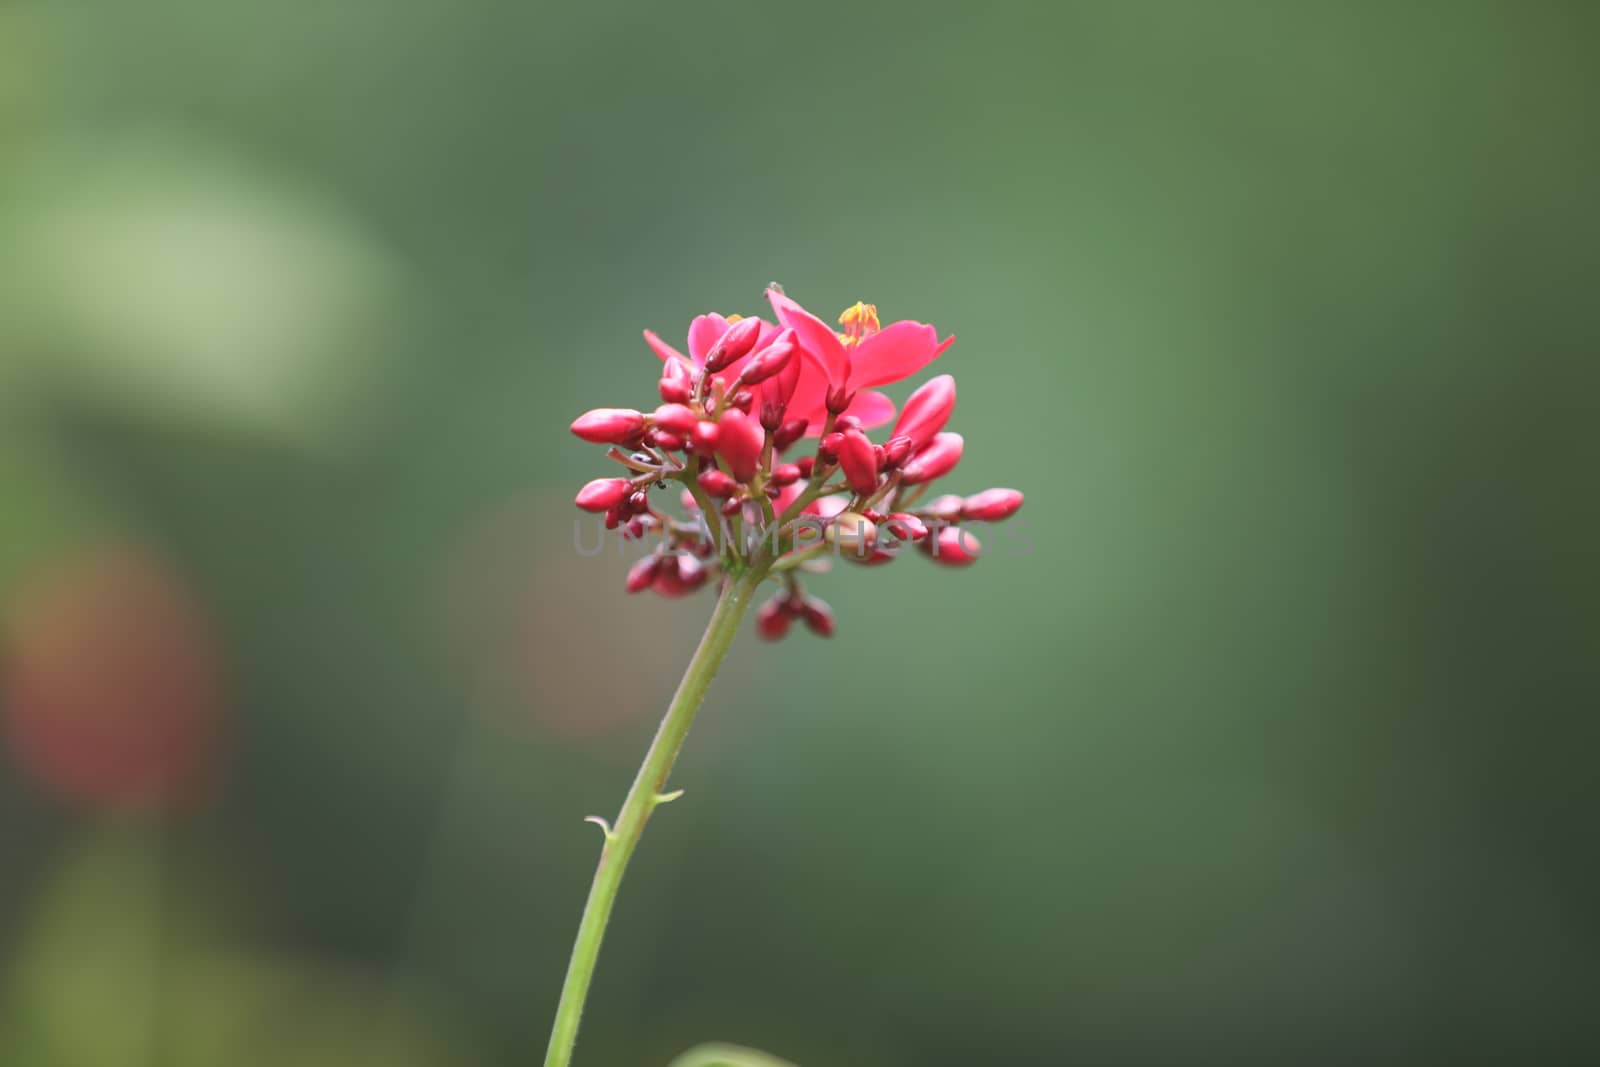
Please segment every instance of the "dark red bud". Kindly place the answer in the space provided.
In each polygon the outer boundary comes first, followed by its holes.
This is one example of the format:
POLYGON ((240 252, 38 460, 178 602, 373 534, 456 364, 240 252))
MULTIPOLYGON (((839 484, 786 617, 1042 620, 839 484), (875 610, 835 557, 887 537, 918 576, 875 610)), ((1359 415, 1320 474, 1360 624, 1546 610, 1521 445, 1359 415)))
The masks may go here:
POLYGON ((796 355, 797 349, 793 330, 785 330, 770 344, 754 355, 745 365, 740 373, 740 380, 747 385, 753 385, 764 381, 781 372, 796 355))
POLYGON ((944 527, 934 536, 925 539, 919 543, 919 548, 938 563, 949 566, 965 566, 977 561, 982 547, 974 535, 958 527, 944 527))
POLYGON ((873 443, 858 429, 851 429, 841 434, 841 441, 836 447, 839 464, 852 490, 863 496, 869 495, 877 488, 878 476, 878 463, 873 443))
POLYGON ((692 398, 695 384, 693 371, 681 360, 674 358, 666 361, 658 389, 663 400, 670 403, 687 404, 692 398))
POLYGON ((808 420, 803 418, 787 421, 774 433, 774 448, 780 452, 786 449, 803 437, 809 424, 808 420))
POLYGON ((731 518, 741 513, 743 506, 743 500, 736 498, 730 498, 720 507, 720 512, 723 516, 731 518))
POLYGON ((759 420, 764 430, 770 434, 775 434, 781 428, 784 408, 770 401, 764 401, 760 409, 759 420))
POLYGON ((893 513, 886 519, 884 524, 898 540, 920 541, 928 536, 929 530, 925 523, 917 516, 907 513, 893 513))
POLYGON ((833 613, 825 601, 815 597, 807 597, 799 607, 806 626, 816 635, 825 638, 833 636, 835 625, 833 613))
POLYGON ((959 433, 941 432, 934 436, 930 443, 912 456, 901 468, 903 484, 912 485, 932 481, 947 474, 959 463, 964 447, 964 440, 959 433))
POLYGON ((754 404, 755 395, 753 391, 746 389, 740 389, 731 399, 730 406, 739 410, 749 416, 754 404))
POLYGON ((836 461, 839 448, 843 440, 843 433, 833 432, 821 438, 817 454, 820 459, 828 464, 836 461))
POLYGON ((683 449, 685 442, 678 435, 657 431, 655 435, 657 447, 667 451, 677 451, 683 449))
POLYGON ((913 451, 920 449, 933 439, 949 420, 956 401, 956 389, 953 377, 949 375, 940 375, 921 386, 908 398, 894 427, 893 434, 910 436, 913 440, 913 451))
POLYGON ((731 496, 737 490, 737 484, 732 476, 720 469, 713 468, 703 472, 698 476, 697 480, 701 487, 711 496, 717 498, 723 498, 731 496))
POLYGON ((791 617, 784 601, 777 596, 763 603, 759 609, 756 621, 758 635, 764 640, 773 641, 782 639, 790 629, 791 617))
POLYGON ((743 318, 728 328, 707 354, 703 366, 707 373, 716 373, 749 353, 759 338, 762 322, 759 318, 743 318))
POLYGON ((604 525, 607 530, 615 530, 623 521, 620 504, 606 511, 604 525))
POLYGON ((703 455, 711 453, 715 448, 718 440, 719 428, 717 423, 702 420, 697 422, 691 434, 691 444, 694 450, 703 455))
POLYGON ((681 436, 691 433, 698 419, 696 412, 691 408, 681 403, 670 403, 659 406, 651 416, 652 423, 659 429, 681 436))
POLYGON ((734 477, 741 482, 748 482, 756 475, 765 443, 765 434, 758 422, 736 410, 725 413, 718 427, 717 451, 724 459, 734 477))
POLYGON ((799 469, 801 477, 810 477, 813 469, 815 460, 813 456, 807 455, 799 457, 795 460, 794 465, 799 469))
POLYGON ((886 469, 892 469, 901 465, 913 449, 913 439, 906 435, 897 435, 890 438, 884 447, 884 464, 886 469))
POLYGON ((646 492, 641 490, 637 490, 627 497, 628 506, 631 511, 637 513, 646 510, 648 506, 648 497, 646 492))
POLYGON ((579 508, 593 512, 604 512, 615 508, 627 495, 631 489, 631 483, 625 478, 602 478, 589 481, 578 493, 575 502, 579 508))
POLYGON ((772 476, 771 483, 776 486, 786 486, 798 480, 801 476, 800 467, 796 464, 780 464, 774 468, 772 476))
POLYGON ((835 420, 834 429, 840 431, 855 429, 859 430, 863 428, 862 420, 855 416, 849 415, 839 415, 835 420))
POLYGON ((644 416, 636 410, 616 408, 597 408, 585 413, 571 424, 571 430, 576 436, 593 443, 627 444, 635 440, 645 428, 644 416))
POLYGON ((1017 490, 1004 488, 993 488, 967 497, 961 512, 962 517, 969 520, 998 521, 1011 517, 1023 504, 1023 494, 1017 490))
POLYGON ((631 594, 640 592, 652 585, 663 562, 663 557, 658 555, 650 555, 636 562, 628 571, 625 582, 626 591, 631 594))
POLYGON ((854 398, 854 393, 850 392, 842 387, 830 387, 825 398, 825 405, 828 412, 837 416, 845 411, 850 405, 854 398))

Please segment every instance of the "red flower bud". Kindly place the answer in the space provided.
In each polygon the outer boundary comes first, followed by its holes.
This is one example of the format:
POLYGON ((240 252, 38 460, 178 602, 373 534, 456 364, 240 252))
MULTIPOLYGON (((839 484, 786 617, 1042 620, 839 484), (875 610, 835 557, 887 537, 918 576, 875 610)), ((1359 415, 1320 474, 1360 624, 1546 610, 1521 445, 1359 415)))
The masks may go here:
POLYGON ((825 398, 825 408, 831 414, 838 415, 844 412, 850 405, 854 398, 854 393, 849 391, 843 386, 829 388, 825 398))
POLYGON ((658 390, 664 402, 686 404, 692 399, 695 383, 694 372, 681 359, 673 358, 664 363, 663 375, 658 385, 658 390))
POLYGON ((726 412, 718 425, 716 449, 725 460, 735 478, 741 482, 748 482, 756 475, 765 441, 765 435, 758 422, 735 410, 726 412))
POLYGON ((729 328, 707 353, 703 368, 708 373, 716 373, 746 355, 753 347, 758 339, 762 324, 760 318, 743 318, 729 328))
POLYGON ((771 401, 763 400, 759 414, 759 420, 764 430, 771 435, 781 428, 784 409, 771 401))
MULTIPOLYGON (((593 512, 605 512, 616 508, 625 498, 631 490, 631 484, 626 478, 602 478, 589 481, 577 495, 575 503, 582 509, 593 512)), ((615 528, 614 524, 609 528, 615 528)))
POLYGON ((976 561, 981 553, 981 546, 976 537, 969 532, 957 527, 945 527, 935 536, 927 538, 918 544, 920 549, 939 564, 950 566, 966 566, 976 561))
POLYGON ((843 433, 834 432, 823 436, 819 442, 817 455, 823 462, 831 464, 836 461, 839 448, 843 440, 843 433))
POLYGON ((658 431, 655 435, 657 447, 667 451, 677 451, 684 448, 685 442, 677 435, 658 431))
POLYGON ((808 420, 803 418, 785 422, 774 434, 774 448, 781 452, 803 437, 808 427, 808 420))
POLYGON ((893 436, 906 435, 913 439, 912 451, 921 450, 948 422, 956 402, 956 389, 953 377, 949 375, 939 375, 921 386, 908 398, 893 429, 893 436))
POLYGON ((812 472, 815 460, 813 456, 808 455, 799 457, 795 460, 794 466, 798 468, 801 477, 809 478, 812 472))
POLYGON ((1011 517, 1023 504, 1023 494, 1016 490, 1004 488, 994 488, 967 497, 961 513, 963 518, 973 520, 998 521, 1011 517))
POLYGON ((833 636, 835 623, 832 611, 825 601, 815 597, 807 597, 801 602, 800 610, 806 626, 817 636, 826 638, 833 636))
POLYGON ((716 448, 719 432, 719 427, 717 423, 704 420, 697 422, 691 434, 691 441, 694 451, 703 454, 709 454, 716 448))
POLYGON ((744 502, 742 499, 734 498, 730 498, 720 507, 720 513, 725 517, 732 517, 741 514, 744 502))
POLYGON ((921 541, 928 536, 929 530, 925 523, 917 516, 909 513, 897 512, 890 515, 883 525, 899 540, 921 541))
POLYGON ((914 448, 912 437, 905 435, 897 435, 890 438, 884 446, 884 453, 883 462, 885 469, 893 469, 903 463, 914 448))
POLYGON ((652 584, 652 590, 663 597, 674 598, 684 596, 698 588, 707 579, 707 572, 702 564, 692 556, 664 556, 652 584))
POLYGON ((571 430, 576 436, 593 443, 628 444, 639 436, 645 428, 644 416, 636 410, 616 408, 597 408, 585 413, 571 424, 571 430))
POLYGON ((717 498, 725 498, 730 496, 737 490, 737 485, 734 479, 721 469, 713 468, 701 473, 697 479, 700 486, 711 496, 717 498))
POLYGON ((670 403, 659 406, 650 417, 657 428, 682 437, 692 432, 698 417, 694 410, 683 404, 670 403))
POLYGON ((773 342, 751 357, 740 372, 740 380, 747 385, 752 385, 765 381, 786 368, 797 352, 794 330, 784 330, 773 342))
POLYGON ((628 571, 625 582, 626 591, 631 594, 640 592, 652 585, 662 564, 664 556, 650 555, 639 560, 628 571))
POLYGON ((920 509, 925 514, 936 519, 951 520, 958 519, 965 505, 964 497, 953 494, 946 494, 935 498, 920 509))
POLYGON ((902 484, 913 485, 932 481, 947 474, 959 463, 964 447, 964 440, 960 434, 951 432, 940 432, 935 435, 929 444, 916 453, 902 467, 902 484))
POLYGON ((733 396, 729 402, 730 407, 740 410, 748 416, 753 408, 755 396, 754 391, 747 389, 740 389, 733 396))
POLYGON ((780 464, 774 468, 771 480, 772 485, 782 487, 793 483, 801 477, 800 467, 796 464, 780 464))
POLYGON ((861 419, 855 416, 849 415, 839 415, 835 420, 834 429, 841 432, 853 429, 859 430, 863 428, 863 424, 861 419))
POLYGON ((757 632, 762 639, 770 641, 780 640, 786 635, 790 627, 791 615, 784 600, 780 597, 775 597, 763 603, 759 609, 756 622, 757 632))
POLYGON ((873 444, 860 430, 852 429, 842 434, 842 439, 837 448, 838 461, 847 481, 855 492, 863 496, 869 495, 877 488, 878 476, 878 463, 873 444))

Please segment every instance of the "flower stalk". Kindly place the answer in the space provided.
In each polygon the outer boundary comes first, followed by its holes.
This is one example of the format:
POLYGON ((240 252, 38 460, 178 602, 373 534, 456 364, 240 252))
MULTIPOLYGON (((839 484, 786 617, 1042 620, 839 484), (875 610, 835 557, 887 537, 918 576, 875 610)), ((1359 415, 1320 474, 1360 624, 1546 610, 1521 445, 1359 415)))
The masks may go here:
POLYGON ((614 824, 595 818, 605 833, 605 842, 585 906, 563 986, 544 1067, 569 1067, 604 933, 628 863, 655 808, 679 796, 665 791, 667 780, 704 698, 766 574, 763 568, 751 568, 726 580, 702 639, 689 663, 614 824))

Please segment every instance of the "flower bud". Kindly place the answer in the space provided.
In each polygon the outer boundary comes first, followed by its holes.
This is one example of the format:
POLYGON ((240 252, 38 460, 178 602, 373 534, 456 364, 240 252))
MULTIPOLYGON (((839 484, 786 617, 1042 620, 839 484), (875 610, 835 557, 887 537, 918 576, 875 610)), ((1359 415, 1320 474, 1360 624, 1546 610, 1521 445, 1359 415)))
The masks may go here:
POLYGON ((705 582, 707 573, 703 565, 694 557, 681 555, 663 557, 652 585, 652 590, 663 597, 672 598, 682 597, 693 591, 705 582))
POLYGON ((947 520, 953 520, 958 519, 965 505, 965 501, 963 497, 953 494, 946 494, 935 498, 920 509, 923 513, 936 519, 947 520))
POLYGON ((938 531, 937 535, 926 539, 919 543, 919 548, 938 563, 949 566, 966 566, 976 561, 981 553, 981 545, 973 534, 958 527, 946 527, 938 531))
POLYGON ((905 435, 912 438, 912 451, 917 451, 930 442, 949 420, 956 401, 955 379, 949 374, 935 377, 916 390, 907 400, 893 429, 893 436, 905 435))
POLYGON ((869 520, 856 512, 842 511, 826 527, 825 538, 829 543, 839 546, 842 553, 848 551, 864 558, 872 549, 876 542, 876 528, 869 520))
POLYGON ((741 514, 743 510, 744 502, 741 498, 728 498, 720 508, 720 513, 725 517, 733 517, 741 514))
POLYGON ((849 391, 843 386, 829 387, 825 399, 826 410, 831 414, 838 415, 844 412, 850 405, 854 398, 854 393, 849 391))
POLYGON ((694 450, 703 455, 708 455, 716 448, 719 432, 719 427, 717 423, 704 420, 697 422, 691 433, 691 444, 694 450))
POLYGON ((828 604, 819 598, 807 596, 800 605, 800 611, 806 625, 816 635, 824 638, 831 637, 834 632, 834 616, 828 604))
POLYGON ((889 471, 901 465, 914 449, 912 438, 906 435, 897 435, 891 437, 884 446, 883 467, 889 471))
POLYGON ((823 436, 819 442, 817 456, 824 462, 830 464, 836 462, 839 448, 843 440, 843 434, 834 432, 823 436))
POLYGON ((799 470, 801 478, 809 478, 814 467, 815 457, 808 455, 799 457, 795 460, 794 464, 799 470))
POLYGON ((755 395, 754 391, 747 389, 739 389, 729 401, 730 407, 737 409, 747 415, 751 414, 754 405, 755 395))
POLYGON ((928 444, 915 454, 901 468, 902 484, 913 485, 932 481, 947 474, 959 463, 964 447, 964 440, 960 434, 951 432, 941 432, 936 434, 928 444))
POLYGON ((878 463, 872 442, 858 429, 851 429, 843 433, 837 452, 839 464, 852 490, 863 497, 869 495, 877 488, 878 476, 878 463))
POLYGON ((625 581, 626 591, 631 594, 640 592, 652 585, 664 560, 662 556, 652 554, 639 560, 629 569, 625 581))
POLYGON ((998 521, 1011 517, 1023 504, 1023 494, 1016 490, 1004 488, 992 488, 966 498, 961 514, 963 518, 971 520, 998 521))
POLYGON ((655 435, 657 447, 668 452, 682 450, 685 446, 684 440, 677 435, 665 432, 657 431, 655 435))
POLYGON ((723 457, 735 478, 740 482, 748 483, 756 475, 765 441, 765 435, 758 422, 735 410, 726 412, 718 425, 716 450, 723 457))
POLYGON ((803 437, 808 427, 808 420, 803 418, 788 421, 783 423, 774 434, 774 448, 780 452, 786 449, 803 437))
MULTIPOLYGON (((631 490, 631 483, 626 478, 602 478, 590 481, 578 493, 575 502, 578 507, 591 512, 606 512, 615 509, 626 497, 631 490)), ((608 528, 616 528, 613 524, 608 528)))
POLYGON ((718 468, 712 468, 699 474, 697 480, 700 486, 711 496, 717 498, 725 498, 730 496, 737 490, 737 483, 729 474, 718 468))
POLYGON ((638 437, 645 428, 644 416, 636 410, 617 408, 597 408, 585 413, 571 424, 571 431, 580 438, 593 443, 628 444, 638 437))
POLYGON ((764 430, 770 434, 774 434, 781 428, 784 409, 776 403, 764 399, 760 408, 759 420, 764 430))
POLYGON ((758 340, 763 321, 758 318, 745 318, 730 326, 707 353, 704 363, 706 373, 715 373, 722 370, 748 353, 758 340))
POLYGON ((752 385, 765 381, 786 368, 797 352, 794 331, 785 329, 773 342, 751 357, 740 372, 740 380, 747 385, 752 385))
POLYGON ((883 525, 899 540, 921 541, 929 535, 928 527, 918 516, 908 513, 898 512, 890 514, 883 525))
POLYGON ((698 419, 696 412, 688 406, 678 403, 667 403, 658 407, 650 417, 657 428, 679 436, 683 436, 691 433, 698 419))
POLYGON ((764 640, 773 641, 779 640, 785 636, 789 630, 792 617, 783 598, 776 595, 762 604, 758 611, 756 622, 758 635, 764 640))
POLYGON ((849 415, 839 415, 835 420, 834 429, 841 432, 853 429, 859 430, 863 429, 863 423, 861 419, 855 416, 849 415))
POLYGON ((687 403, 692 399, 695 382, 694 371, 681 359, 673 358, 666 361, 663 368, 663 374, 657 387, 663 401, 671 403, 687 403))
POLYGON ((777 465, 772 472, 771 484, 779 487, 786 486, 795 482, 802 476, 799 466, 791 463, 777 465))

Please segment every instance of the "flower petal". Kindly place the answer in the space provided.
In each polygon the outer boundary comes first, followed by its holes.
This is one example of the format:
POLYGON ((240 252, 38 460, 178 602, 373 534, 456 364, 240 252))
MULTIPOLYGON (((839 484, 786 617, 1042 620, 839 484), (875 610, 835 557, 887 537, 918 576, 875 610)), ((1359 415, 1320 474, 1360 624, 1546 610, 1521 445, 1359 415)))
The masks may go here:
POLYGON ((915 373, 931 362, 954 342, 953 335, 940 343, 934 326, 909 320, 903 320, 891 324, 861 341, 851 357, 852 371, 851 385, 859 388, 887 384, 901 380, 915 373))
POLYGON ((830 383, 844 384, 850 370, 850 356, 832 328, 791 299, 776 290, 768 289, 767 296, 781 325, 795 330, 803 354, 821 368, 830 383))
POLYGON ((688 333, 688 351, 697 367, 703 365, 708 352, 727 330, 730 324, 724 316, 714 313, 696 316, 691 322, 688 333))
POLYGON ((675 358, 688 365, 693 366, 692 362, 686 358, 683 354, 665 342, 651 330, 643 330, 643 336, 647 343, 652 349, 664 362, 675 358))
POLYGON ((873 429, 889 423, 895 416, 895 405, 889 397, 880 392, 869 390, 860 390, 845 413, 860 419, 864 429, 873 429))

